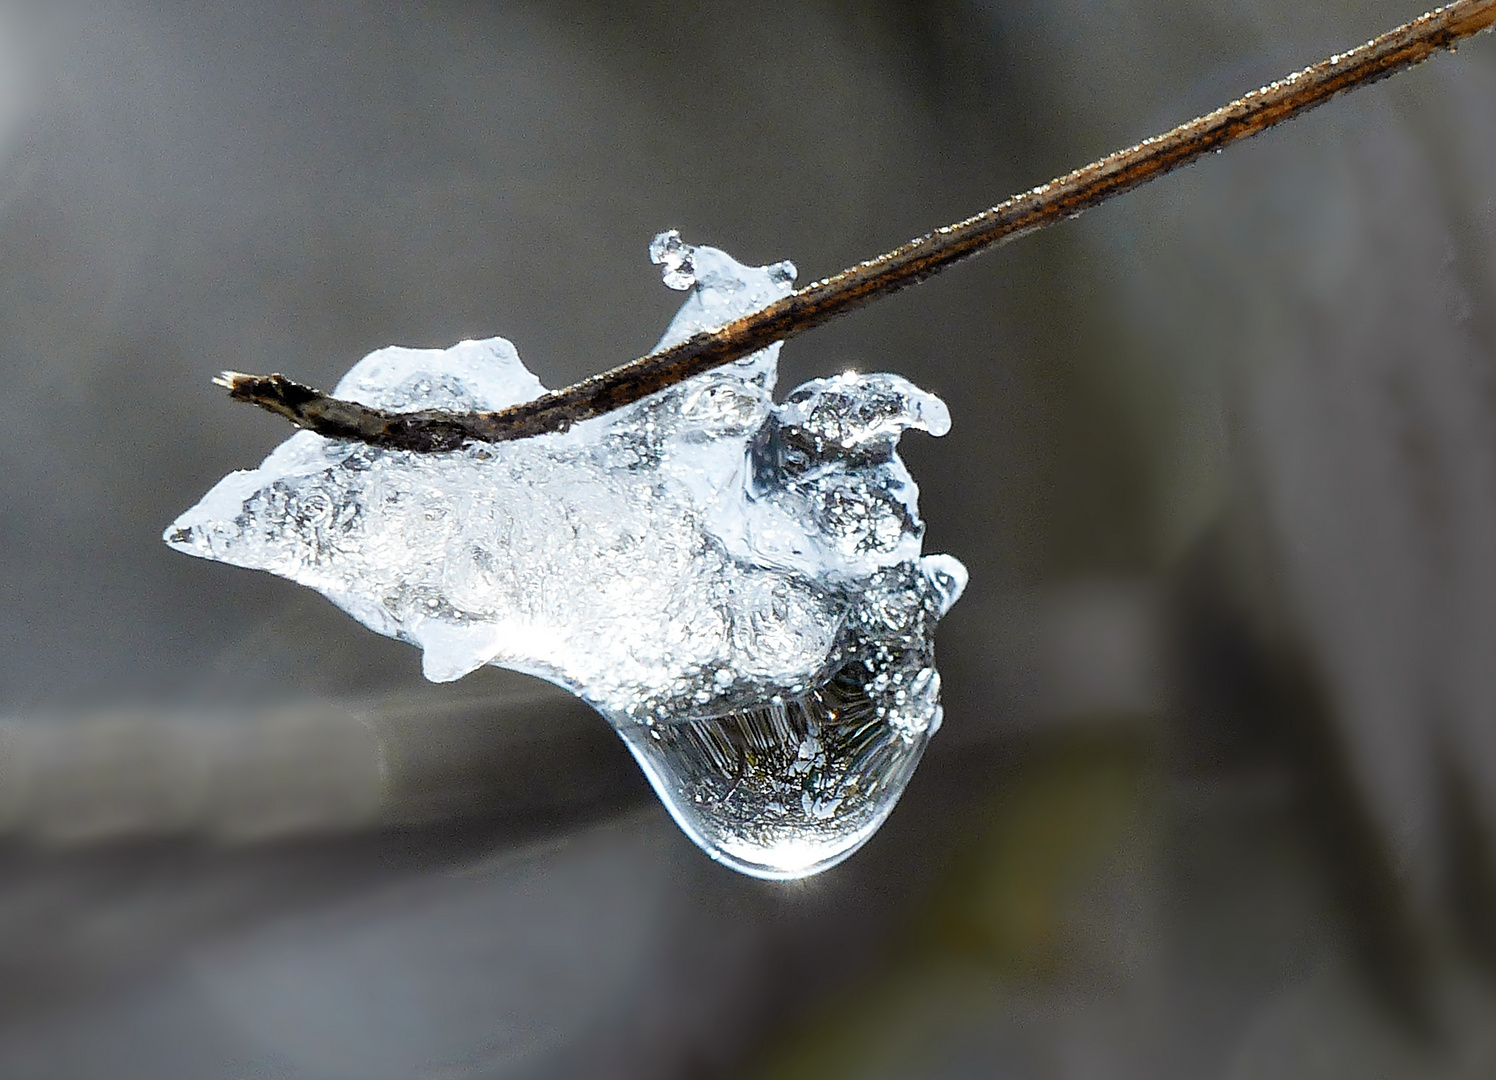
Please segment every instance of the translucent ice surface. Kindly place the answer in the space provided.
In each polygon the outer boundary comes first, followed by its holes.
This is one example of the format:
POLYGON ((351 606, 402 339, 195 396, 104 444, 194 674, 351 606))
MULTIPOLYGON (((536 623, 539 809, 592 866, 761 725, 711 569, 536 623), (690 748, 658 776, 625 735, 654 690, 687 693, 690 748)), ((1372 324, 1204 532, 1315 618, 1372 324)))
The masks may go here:
MULTIPOLYGON (((886 818, 941 719, 932 627, 962 592, 966 570, 949 555, 922 556, 916 486, 894 450, 903 429, 943 434, 950 424, 944 403, 897 376, 847 374, 811 382, 773 403, 777 345, 563 433, 436 454, 378 449, 299 431, 252 471, 231 473, 165 532, 167 544, 186 553, 275 573, 318 590, 365 625, 422 647, 426 677, 444 682, 489 663, 541 676, 582 696, 617 729, 679 825, 714 858, 756 877, 795 878, 830 867, 859 847, 886 818)), ((391 409, 498 410, 544 392, 508 341, 495 337, 439 350, 387 347, 364 358, 337 384, 336 395, 391 409)), ((794 266, 745 267, 718 250, 685 244, 671 231, 650 246, 668 285, 690 293, 660 342, 664 346, 767 305, 792 290, 794 266)))

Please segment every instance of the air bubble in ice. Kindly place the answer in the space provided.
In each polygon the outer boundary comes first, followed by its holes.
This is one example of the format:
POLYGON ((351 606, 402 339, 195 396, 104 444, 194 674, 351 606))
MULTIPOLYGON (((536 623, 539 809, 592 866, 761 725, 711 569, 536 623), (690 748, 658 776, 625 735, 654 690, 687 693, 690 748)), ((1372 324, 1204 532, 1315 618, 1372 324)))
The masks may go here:
MULTIPOLYGON (((907 427, 943 435, 950 423, 944 404, 897 376, 846 374, 805 384, 777 406, 772 399, 778 344, 564 433, 437 454, 385 450, 297 432, 253 471, 230 474, 165 532, 168 545, 187 553, 273 572, 317 589, 367 626, 421 646, 427 677, 447 681, 490 663, 544 677, 581 695, 617 729, 675 819, 710 855, 745 873, 774 878, 802 877, 837 863, 861 845, 888 815, 942 717, 932 629, 965 587, 965 569, 949 555, 922 556, 916 486, 894 450, 907 427)), ((337 395, 389 409, 500 409, 544 392, 507 341, 496 338, 433 351, 390 347, 367 356, 337 385, 337 395)), ((650 253, 671 286, 691 290, 659 344, 668 346, 770 304, 791 290, 792 264, 750 268, 670 232, 657 236, 650 253)))

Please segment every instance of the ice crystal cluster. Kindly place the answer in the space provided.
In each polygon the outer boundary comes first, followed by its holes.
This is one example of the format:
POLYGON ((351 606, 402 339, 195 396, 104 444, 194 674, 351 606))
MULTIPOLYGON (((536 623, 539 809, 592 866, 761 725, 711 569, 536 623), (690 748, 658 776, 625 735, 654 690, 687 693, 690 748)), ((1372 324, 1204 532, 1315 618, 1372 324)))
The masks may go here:
MULTIPOLYGON (((617 729, 680 826, 710 855, 747 874, 798 878, 835 864, 860 846, 887 816, 942 717, 932 629, 965 586, 965 569, 949 555, 922 556, 916 487, 894 449, 905 428, 943 435, 950 423, 944 403, 895 375, 850 373, 809 382, 774 404, 777 345, 562 433, 435 454, 379 449, 299 431, 253 471, 231 473, 166 531, 166 542, 182 552, 277 574, 317 590, 371 629, 419 645, 427 678, 444 682, 489 663, 543 677, 580 695, 617 729)), ((389 347, 366 356, 337 384, 336 395, 387 409, 497 410, 544 392, 507 340, 494 338, 437 350, 389 347)), ((657 237, 650 250, 668 285, 690 293, 659 344, 666 346, 765 306, 792 290, 794 266, 744 267, 719 250, 687 245, 673 231, 657 237)))

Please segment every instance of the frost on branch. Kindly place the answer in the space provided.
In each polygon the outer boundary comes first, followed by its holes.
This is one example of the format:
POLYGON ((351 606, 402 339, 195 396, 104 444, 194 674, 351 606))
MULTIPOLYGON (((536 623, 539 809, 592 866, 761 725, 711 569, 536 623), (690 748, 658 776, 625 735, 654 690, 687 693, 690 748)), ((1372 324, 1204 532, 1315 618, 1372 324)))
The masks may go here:
MULTIPOLYGON (((166 542, 181 552, 272 572, 314 588, 369 627, 421 646, 426 677, 444 682, 489 663, 540 676, 579 694, 619 731, 682 828, 716 858, 761 877, 797 877, 826 868, 854 851, 886 817, 941 717, 932 628, 965 586, 965 569, 950 556, 922 556, 916 487, 893 448, 906 427, 943 435, 950 423, 945 404, 895 375, 842 375, 806 383, 777 406, 772 399, 778 344, 561 434, 430 454, 380 449, 299 431, 254 470, 230 474, 166 531, 166 542)), ((337 396, 388 409, 497 410, 544 392, 507 340, 495 338, 437 350, 386 347, 361 360, 336 387, 337 396)), ((794 266, 745 267, 713 248, 692 247, 666 232, 650 247, 670 286, 691 291, 660 343, 665 346, 764 306, 791 291, 794 266)))

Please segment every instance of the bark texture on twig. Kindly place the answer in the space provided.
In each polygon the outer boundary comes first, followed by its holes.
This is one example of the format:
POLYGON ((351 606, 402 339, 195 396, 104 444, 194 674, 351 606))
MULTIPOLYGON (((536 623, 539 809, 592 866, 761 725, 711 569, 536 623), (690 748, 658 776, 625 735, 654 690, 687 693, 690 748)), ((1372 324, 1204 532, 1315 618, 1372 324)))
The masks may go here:
POLYGON ((1133 147, 1112 154, 963 221, 936 230, 887 253, 809 285, 751 315, 554 392, 500 411, 460 414, 431 411, 397 413, 337 399, 277 374, 258 376, 227 372, 218 380, 235 400, 251 402, 325 436, 414 451, 449 451, 469 441, 497 442, 561 431, 578 422, 611 412, 694 376, 809 330, 876 298, 915 284, 970 256, 1080 213, 1215 151, 1299 115, 1341 93, 1393 75, 1496 25, 1496 0, 1457 0, 1348 52, 1335 55, 1133 147))

